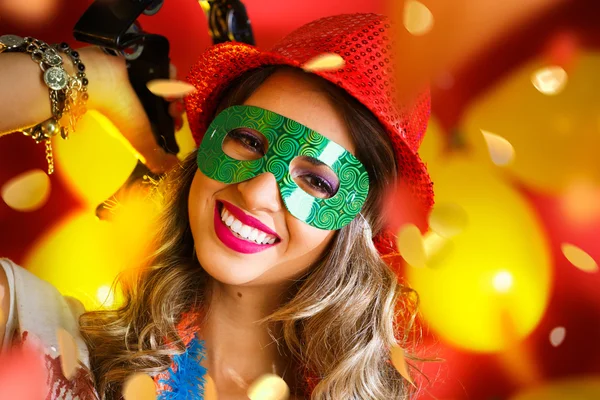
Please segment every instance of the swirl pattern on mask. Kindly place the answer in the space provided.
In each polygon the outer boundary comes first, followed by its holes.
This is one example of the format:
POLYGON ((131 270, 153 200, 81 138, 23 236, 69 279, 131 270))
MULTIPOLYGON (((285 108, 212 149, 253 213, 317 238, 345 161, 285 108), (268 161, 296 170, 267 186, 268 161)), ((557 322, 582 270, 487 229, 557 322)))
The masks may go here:
POLYGON ((232 106, 222 111, 214 120, 203 139, 199 147, 197 160, 199 168, 207 177, 229 184, 236 183, 253 178, 265 172, 271 172, 275 177, 285 205, 293 216, 319 229, 332 230, 339 229, 353 220, 361 209, 368 193, 369 183, 368 175, 363 165, 350 153, 334 142, 297 122, 270 111, 251 106, 232 106), (338 192, 330 199, 316 198, 305 192, 294 182, 289 172, 290 162, 299 155, 313 157, 326 164, 338 175, 339 183, 338 192), (243 127, 254 129, 262 133, 269 143, 265 156, 257 160, 249 161, 241 161, 232 159, 223 152, 222 142, 228 131, 243 127), (339 154, 336 158, 331 155, 339 154))

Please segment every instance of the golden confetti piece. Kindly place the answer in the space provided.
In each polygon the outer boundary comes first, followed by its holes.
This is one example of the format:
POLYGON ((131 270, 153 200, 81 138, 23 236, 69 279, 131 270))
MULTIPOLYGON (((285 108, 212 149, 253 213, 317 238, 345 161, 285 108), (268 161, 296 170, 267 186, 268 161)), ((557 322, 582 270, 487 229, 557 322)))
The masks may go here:
POLYGON ((408 32, 416 36, 420 36, 426 34, 433 28, 434 20, 433 15, 429 9, 421 2, 413 0, 407 0, 404 5, 403 23, 408 32))
POLYGON ((391 349, 391 359, 392 363, 397 370, 401 375, 403 377, 410 383, 414 386, 415 385, 408 371, 408 367, 405 358, 404 354, 404 350, 398 346, 393 346, 391 349))
POLYGON ((429 222, 431 229, 443 237, 450 238, 459 234, 465 229, 468 223, 468 216, 465 210, 460 205, 453 203, 443 203, 435 206, 429 218, 429 222))
POLYGON ((558 66, 552 66, 550 67, 546 67, 539 69, 532 74, 531 80, 535 88, 540 92, 547 95, 555 95, 561 92, 567 84, 567 74, 565 70, 558 66))
POLYGON ((493 163, 500 166, 508 165, 514 158, 514 149, 510 142, 504 138, 498 135, 489 132, 484 130, 481 130, 487 145, 489 153, 493 163))
POLYGON ((42 207, 48 199, 50 194, 50 180, 47 174, 40 169, 34 169, 18 175, 11 179, 2 186, 1 193, 2 198, 8 206, 18 211, 27 212, 34 211, 42 207))
POLYGON ((345 65, 344 59, 339 55, 335 53, 323 53, 313 58, 305 63, 302 67, 304 71, 309 72, 328 70, 333 70, 341 68, 345 65))
POLYGON ((414 267, 426 267, 426 255, 422 236, 418 227, 413 224, 405 224, 398 233, 397 242, 399 251, 404 260, 410 265, 414 267))
POLYGON ((62 371, 65 378, 69 380, 73 377, 79 365, 79 351, 75 340, 69 332, 59 327, 56 332, 61 360, 62 371))
POLYGON ((148 375, 144 373, 135 373, 128 378, 123 387, 123 394, 124 400, 156 400, 156 388, 153 379, 148 375))
POLYGON ((218 396, 215 382, 214 381, 207 373, 204 377, 205 378, 204 391, 204 400, 217 400, 218 396))
POLYGON ((554 347, 558 347, 564 341, 566 334, 566 329, 563 327, 556 327, 551 331, 549 336, 550 342, 554 347))
POLYGON ((248 389, 247 394, 250 400, 285 400, 289 398, 289 389, 285 381, 280 377, 274 374, 265 374, 252 383, 248 389))
POLYGON ((585 272, 594 272, 598 271, 598 266, 595 260, 588 254, 583 250, 576 246, 566 243, 562 243, 561 248, 562 252, 567 259, 576 267, 581 270, 585 272))
POLYGON ((156 79, 158 80, 153 80, 147 83, 148 90, 157 96, 168 98, 181 98, 195 91, 195 87, 189 83, 177 80, 161 79, 156 79))

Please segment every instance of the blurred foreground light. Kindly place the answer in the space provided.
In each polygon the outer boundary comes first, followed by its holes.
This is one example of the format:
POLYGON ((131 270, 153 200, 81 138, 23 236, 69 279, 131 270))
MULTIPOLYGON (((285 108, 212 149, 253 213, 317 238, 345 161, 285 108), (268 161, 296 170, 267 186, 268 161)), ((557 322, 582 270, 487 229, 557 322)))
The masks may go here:
POLYGON ((308 61, 302 66, 303 70, 307 72, 311 72, 327 70, 335 70, 344 67, 345 63, 344 59, 339 55, 335 53, 324 53, 313 58, 308 61))
POLYGON ((434 20, 432 13, 423 3, 413 0, 407 0, 404 5, 403 23, 408 32, 416 36, 420 36, 426 34, 433 28, 434 20))
POLYGON ((531 80, 535 88, 540 92, 546 95, 555 95, 561 92, 567 84, 567 73, 562 67, 556 66, 552 66, 550 67, 546 67, 539 69, 532 74, 531 80))
POLYGON ((410 265, 414 267, 426 267, 426 254, 422 236, 418 227, 413 224, 404 224, 401 228, 397 236, 397 245, 402 258, 410 265))
POLYGON ((61 366, 64 377, 69 380, 74 376, 79 366, 79 351, 75 340, 71 334, 64 329, 60 328, 56 332, 61 360, 61 366))
POLYGON ((568 243, 562 243, 561 248, 562 252, 567 259, 576 267, 581 270, 585 272, 598 272, 598 266, 595 260, 588 254, 583 250, 576 246, 568 243))
POLYGON ((50 180, 47 174, 40 169, 34 169, 18 175, 14 177, 4 184, 0 190, 2 198, 8 206, 17 211, 28 212, 34 211, 44 206, 48 199, 50 194, 50 180))
POLYGON ((406 360, 404 355, 404 351, 401 347, 397 346, 393 346, 391 349, 391 359, 392 363, 396 369, 401 375, 403 377, 409 382, 414 385, 414 383, 408 371, 406 360))
POLYGON ((163 79, 156 79, 158 80, 153 80, 147 83, 147 87, 149 91, 158 96, 166 98, 181 98, 195 91, 195 87, 187 82, 177 80, 163 79))
POLYGON ((286 400, 289 396, 289 389, 285 381, 280 377, 273 374, 265 374, 252 383, 248 389, 247 395, 250 400, 286 400))
POLYGON ((507 165, 513 161, 514 157, 514 151, 513 147, 509 141, 504 138, 500 136, 484 130, 481 130, 485 140, 492 162, 497 165, 502 166, 507 165))
POLYGON ((466 227, 468 223, 468 217, 466 212, 460 205, 453 203, 442 203, 435 206, 429 218, 429 222, 432 230, 444 237, 449 238, 455 236, 463 231, 466 227))
POLYGON ((153 379, 148 375, 144 373, 136 373, 127 378, 127 379, 123 386, 123 396, 124 400, 156 400, 156 388, 153 379))
POLYGON ((566 334, 566 329, 563 327, 555 327, 551 332, 549 336, 550 344, 551 342, 552 346, 557 347, 564 341, 566 334))

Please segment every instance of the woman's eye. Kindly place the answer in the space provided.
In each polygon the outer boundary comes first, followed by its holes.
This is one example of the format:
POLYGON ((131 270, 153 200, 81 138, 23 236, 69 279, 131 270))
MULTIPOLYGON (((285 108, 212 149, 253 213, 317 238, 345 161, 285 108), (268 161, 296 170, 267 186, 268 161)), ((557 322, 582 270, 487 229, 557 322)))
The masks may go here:
POLYGON ((243 128, 239 128, 228 132, 223 141, 222 148, 225 153, 232 158, 238 160, 255 160, 261 158, 266 154, 268 141, 260 132, 256 131, 256 132, 243 128))
POLYGON ((262 141, 258 138, 252 134, 242 131, 235 131, 230 135, 243 145, 252 151, 258 152, 259 153, 264 154, 264 147, 262 141))
POLYGON ((316 175, 308 174, 300 177, 305 181, 315 190, 324 196, 319 196, 317 197, 329 198, 333 196, 335 192, 331 185, 324 179, 316 175))

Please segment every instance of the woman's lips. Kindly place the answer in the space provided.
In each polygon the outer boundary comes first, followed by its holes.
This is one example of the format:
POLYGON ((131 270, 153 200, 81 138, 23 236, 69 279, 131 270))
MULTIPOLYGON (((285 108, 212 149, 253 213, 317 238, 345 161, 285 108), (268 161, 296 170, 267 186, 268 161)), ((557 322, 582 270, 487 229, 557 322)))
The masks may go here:
POLYGON ((220 199, 217 203, 221 203, 225 207, 228 212, 245 225, 255 228, 268 234, 276 237, 280 241, 282 240, 274 231, 254 217, 247 215, 244 211, 239 208, 228 202, 220 199))
MULTIPOLYGON (((220 241, 229 248, 240 253, 247 254, 254 254, 265 250, 278 244, 280 241, 279 237, 275 234, 274 235, 278 239, 272 244, 260 244, 251 242, 237 237, 222 220, 219 202, 216 202, 214 209, 214 222, 215 232, 220 241)), ((252 226, 249 222, 254 222, 247 219, 255 219, 247 215, 246 220, 239 218, 241 223, 242 222, 257 229, 263 230, 262 227, 268 228, 263 231, 271 234, 272 230, 260 223, 261 227, 257 226, 256 221, 252 226)), ((229 212, 237 218, 238 218, 238 214, 234 213, 234 210, 229 207, 226 207, 229 212)), ((231 205, 228 202, 227 205, 231 205)))

